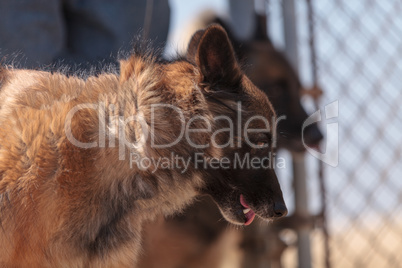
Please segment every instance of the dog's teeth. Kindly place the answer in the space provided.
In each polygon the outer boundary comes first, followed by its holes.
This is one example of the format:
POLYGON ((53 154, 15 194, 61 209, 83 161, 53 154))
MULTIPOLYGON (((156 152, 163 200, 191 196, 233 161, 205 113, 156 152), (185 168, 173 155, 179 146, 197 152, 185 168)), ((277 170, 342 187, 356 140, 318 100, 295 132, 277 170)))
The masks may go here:
POLYGON ((248 208, 246 209, 245 210, 244 208, 243 213, 246 214, 252 209, 248 208))

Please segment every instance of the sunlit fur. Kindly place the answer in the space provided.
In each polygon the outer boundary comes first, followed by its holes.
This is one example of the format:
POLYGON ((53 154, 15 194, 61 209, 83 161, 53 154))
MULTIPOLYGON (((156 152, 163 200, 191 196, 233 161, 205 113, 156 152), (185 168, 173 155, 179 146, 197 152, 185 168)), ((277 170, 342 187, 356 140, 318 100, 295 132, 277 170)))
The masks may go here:
MULTIPOLYGON (((158 169, 155 173, 129 165, 130 153, 149 158, 168 157, 173 153, 187 159, 199 151, 206 156, 219 157, 226 152, 212 146, 205 149, 194 149, 183 139, 175 145, 165 149, 152 148, 149 139, 144 140, 144 132, 151 129, 151 104, 169 104, 184 110, 184 119, 162 107, 155 109, 156 126, 151 133, 157 142, 169 143, 177 137, 179 126, 195 116, 204 116, 216 128, 212 119, 219 112, 228 110, 219 108, 224 105, 220 99, 219 90, 226 88, 235 99, 225 101, 234 103, 237 99, 252 101, 244 107, 251 113, 259 113, 268 118, 274 115, 273 109, 265 95, 256 88, 241 72, 235 60, 231 46, 223 29, 218 26, 211 26, 206 31, 198 51, 196 62, 185 60, 169 63, 159 63, 149 51, 142 53, 136 52, 127 59, 121 61, 120 74, 106 73, 84 79, 76 76, 67 76, 61 73, 14 69, 10 67, 1 69, 0 114, 0 267, 133 267, 141 248, 141 235, 142 223, 160 214, 168 215, 181 210, 199 193, 216 194, 211 186, 217 183, 221 186, 220 197, 241 189, 246 192, 265 191, 259 187, 247 190, 245 185, 236 186, 237 181, 227 184, 228 177, 223 178, 219 173, 210 173, 192 166, 184 173, 175 169, 158 169), (140 116, 145 120, 145 126, 136 121, 129 122, 124 129, 116 128, 110 118, 140 116), (109 144, 119 144, 121 131, 136 146, 130 149, 124 146, 123 155, 125 160, 121 160, 120 148, 109 144), (71 129, 72 137, 83 143, 97 142, 98 147, 84 148, 75 146, 65 131, 71 129), (79 110, 71 119, 71 127, 64 125, 71 109, 84 104, 96 105, 79 110), (109 108, 101 113, 95 108, 100 102, 109 108), (100 146, 102 135, 105 135, 104 147, 100 146), (211 42, 218 39, 224 42, 211 42)), ((230 212, 239 206, 237 193, 222 203, 216 200, 222 211, 229 215, 229 220, 241 221, 230 212)), ((193 133, 191 137, 201 144, 209 144, 211 133, 193 133)), ((271 173, 272 179, 266 187, 278 188, 278 199, 282 197, 275 175, 271 173)), ((255 202, 248 198, 257 211, 265 211, 265 200, 255 202)), ((198 121, 197 128, 205 128, 206 122, 198 121)))

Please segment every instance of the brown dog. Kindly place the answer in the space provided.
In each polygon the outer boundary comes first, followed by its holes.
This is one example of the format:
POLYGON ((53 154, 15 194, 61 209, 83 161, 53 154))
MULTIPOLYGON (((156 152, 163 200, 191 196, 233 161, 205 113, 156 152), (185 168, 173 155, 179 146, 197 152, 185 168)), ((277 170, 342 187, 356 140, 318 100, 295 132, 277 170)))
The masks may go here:
POLYGON ((274 169, 264 166, 236 169, 235 159, 249 157, 257 161, 266 158, 272 151, 274 128, 267 124, 275 115, 269 100, 241 71, 226 33, 220 26, 215 25, 195 34, 187 59, 169 63, 160 63, 149 53, 136 52, 127 60, 121 60, 121 76, 110 73, 84 79, 59 73, 8 69, 1 69, 0 119, 0 267, 133 267, 141 247, 141 233, 143 222, 159 214, 168 215, 180 210, 198 194, 209 194, 218 205, 225 218, 236 225, 250 224, 256 214, 265 219, 282 216, 287 213, 274 169), (177 159, 185 159, 190 163, 185 170, 179 165, 174 165, 177 159), (164 167, 153 159, 166 160, 164 167), (215 164, 225 158, 225 167, 215 164), (227 127, 238 130, 234 135, 227 127), (183 125, 187 126, 182 136, 183 125))
MULTIPOLYGON (((238 244, 243 244, 243 251, 246 256, 246 267, 256 267, 256 263, 266 263, 274 252, 268 252, 267 240, 274 242, 277 238, 272 234, 273 230, 264 225, 254 224, 246 229, 240 234, 228 229, 227 223, 221 220, 220 213, 209 197, 202 197, 200 201, 187 208, 179 215, 165 219, 161 217, 156 224, 147 224, 145 230, 148 235, 144 242, 144 254, 141 258, 140 267, 153 268, 163 267, 167 268, 188 267, 196 268, 201 267, 218 267, 225 251, 224 246, 235 250, 238 245, 221 245, 221 240, 231 236, 237 236, 238 244)), ((297 152, 305 150, 302 141, 302 126, 308 116, 300 101, 303 90, 297 74, 284 55, 275 48, 267 36, 265 18, 257 15, 257 28, 253 40, 242 42, 236 39, 224 25, 233 43, 236 54, 239 60, 245 68, 245 72, 250 78, 269 98, 278 115, 285 115, 286 119, 280 121, 277 127, 278 135, 278 147, 297 152)), ((304 130, 305 143, 311 146, 316 146, 323 137, 315 123, 304 130)), ((210 21, 225 25, 221 19, 207 19, 206 24, 210 21)), ((190 42, 189 52, 193 49, 190 42)))

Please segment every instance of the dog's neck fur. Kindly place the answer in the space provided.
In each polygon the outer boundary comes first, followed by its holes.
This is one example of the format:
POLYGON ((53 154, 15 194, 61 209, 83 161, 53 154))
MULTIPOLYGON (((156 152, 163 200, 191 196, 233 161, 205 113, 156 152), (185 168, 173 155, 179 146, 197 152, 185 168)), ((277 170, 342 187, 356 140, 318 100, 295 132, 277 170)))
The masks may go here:
MULTIPOLYGON (((194 115, 211 116, 208 111, 203 111, 201 107, 205 102, 203 95, 194 85, 193 80, 196 76, 193 66, 187 62, 179 63, 178 68, 171 68, 167 65, 158 65, 148 57, 134 56, 127 61, 122 61, 122 72, 120 77, 114 74, 101 75, 97 77, 90 77, 85 81, 75 77, 67 77, 58 73, 52 74, 44 72, 26 71, 25 77, 33 76, 31 82, 22 81, 22 71, 6 70, 8 79, 3 86, 2 99, 12 99, 12 102, 3 101, 0 117, 3 128, 2 139, 19 139, 28 135, 51 138, 39 147, 30 149, 35 150, 37 156, 46 154, 45 149, 53 144, 58 144, 57 154, 51 159, 46 160, 48 164, 41 169, 43 179, 55 179, 55 189, 31 187, 20 188, 20 177, 34 166, 42 166, 32 157, 29 163, 20 163, 25 157, 25 152, 6 147, 0 148, 2 156, 15 162, 9 163, 3 160, 0 164, 0 194, 9 196, 11 207, 13 202, 20 202, 21 198, 35 200, 37 195, 48 194, 54 196, 55 203, 64 203, 73 197, 77 205, 71 204, 68 211, 53 211, 51 205, 47 208, 54 223, 61 226, 66 225, 63 230, 69 229, 63 236, 55 235, 61 241, 76 241, 80 249, 86 246, 101 254, 102 248, 98 247, 106 237, 105 228, 130 229, 134 228, 138 234, 141 229, 141 222, 160 213, 169 214, 182 208, 191 201, 196 194, 196 189, 202 187, 202 174, 193 167, 184 173, 179 170, 161 170, 154 173, 129 166, 130 153, 134 152, 143 157, 169 157, 172 152, 184 157, 191 157, 194 152, 188 150, 188 145, 181 141, 176 145, 166 149, 151 150, 148 143, 141 144, 138 150, 125 150, 125 160, 120 160, 121 153, 117 140, 114 147, 108 146, 113 137, 106 133, 105 148, 78 148, 66 138, 63 127, 54 126, 60 121, 64 123, 69 111, 77 105, 103 103, 107 109, 111 105, 115 106, 113 110, 107 110, 109 115, 126 117, 142 113, 149 127, 151 122, 151 105, 156 103, 173 105, 183 110, 186 122, 194 115), (58 121, 49 121, 49 126, 30 134, 22 134, 24 129, 14 129, 10 123, 14 118, 13 113, 22 118, 33 111, 32 116, 53 116, 58 121), (82 209, 79 204, 89 204, 92 211, 87 217, 88 228, 76 228, 81 217, 82 209), (19 166, 23 169, 9 173, 9 166, 19 166), (74 165, 80 165, 80 174, 70 173, 75 169, 74 165), (29 96, 17 88, 33 90, 29 96), (174 77, 188 75, 188 80, 182 81, 174 77), (81 195, 86 192, 94 192, 98 194, 81 195), (192 103, 191 107, 185 106, 187 102, 192 103), (127 223, 132 227, 121 227, 127 223), (162 184, 157 180, 166 180, 162 184), (78 230, 85 230, 84 234, 78 230)), ((76 113, 72 119, 72 134, 76 139, 86 143, 99 141, 100 128, 110 132, 110 122, 106 121, 104 127, 99 120, 99 109, 83 109, 76 113)), ((172 116, 167 117, 164 110, 155 110, 155 118, 158 122, 154 135, 164 142, 169 143, 175 136, 173 132, 179 120, 172 116)), ((125 128, 128 140, 137 141, 141 139, 141 129, 137 124, 129 122, 125 128)), ((208 143, 209 135, 200 137, 204 143, 208 143)), ((27 213, 25 217, 36 217, 31 213, 27 213)), ((21 139, 20 143, 24 144, 30 142, 21 139)))

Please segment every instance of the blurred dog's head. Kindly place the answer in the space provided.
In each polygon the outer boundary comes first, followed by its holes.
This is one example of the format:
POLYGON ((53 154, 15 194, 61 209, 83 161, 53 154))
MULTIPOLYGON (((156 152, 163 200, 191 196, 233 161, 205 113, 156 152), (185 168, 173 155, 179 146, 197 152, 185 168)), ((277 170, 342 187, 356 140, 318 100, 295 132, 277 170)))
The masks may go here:
POLYGON ((244 41, 238 40, 226 24, 226 23, 219 19, 214 19, 214 22, 223 26, 229 34, 229 38, 232 40, 236 55, 241 63, 244 67, 245 72, 252 82, 267 95, 274 108, 279 119, 277 127, 278 135, 278 147, 298 152, 305 150, 302 140, 302 131, 304 131, 304 141, 308 146, 317 147, 323 136, 316 123, 312 124, 303 130, 302 126, 308 115, 301 103, 302 94, 307 91, 303 87, 296 72, 283 53, 275 48, 267 35, 266 22, 265 17, 256 15, 256 30, 252 39, 244 41))

